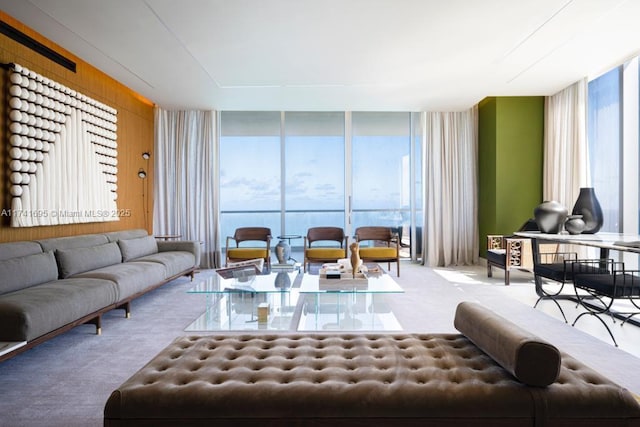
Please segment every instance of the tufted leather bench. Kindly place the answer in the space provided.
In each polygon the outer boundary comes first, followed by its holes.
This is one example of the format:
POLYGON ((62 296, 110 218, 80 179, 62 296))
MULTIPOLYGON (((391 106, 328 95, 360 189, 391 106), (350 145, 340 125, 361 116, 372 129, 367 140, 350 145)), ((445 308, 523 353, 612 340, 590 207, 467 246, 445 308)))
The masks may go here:
MULTIPOLYGON (((543 342, 543 354, 539 343, 525 339, 503 354, 512 361, 503 360, 504 368, 463 334, 289 334, 194 336, 180 337, 111 394, 105 408, 104 426, 188 426, 221 425, 238 426, 297 425, 488 426, 534 425, 539 426, 640 426, 640 408, 631 394, 566 354, 556 359, 543 342), (546 387, 527 386, 517 376, 528 377, 535 383, 545 376, 555 381, 546 387), (544 363, 556 361, 558 366, 540 370, 537 365, 522 365, 530 355, 544 363)), ((474 336, 475 341, 487 343, 489 353, 500 352, 512 345, 494 347, 482 337, 474 336)), ((472 312, 471 320, 478 324, 476 314, 472 312)))

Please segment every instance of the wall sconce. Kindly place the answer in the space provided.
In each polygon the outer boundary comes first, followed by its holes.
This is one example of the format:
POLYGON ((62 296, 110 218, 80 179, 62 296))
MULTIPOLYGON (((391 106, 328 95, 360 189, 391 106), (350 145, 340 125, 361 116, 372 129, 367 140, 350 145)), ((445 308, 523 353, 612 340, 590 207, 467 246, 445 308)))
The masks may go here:
POLYGON ((147 175, 146 171, 143 170, 145 169, 140 168, 138 172, 138 177, 142 179, 145 179, 147 175))
POLYGON ((142 154, 142 158, 146 160, 148 160, 150 157, 150 153, 148 152, 143 152, 142 154))

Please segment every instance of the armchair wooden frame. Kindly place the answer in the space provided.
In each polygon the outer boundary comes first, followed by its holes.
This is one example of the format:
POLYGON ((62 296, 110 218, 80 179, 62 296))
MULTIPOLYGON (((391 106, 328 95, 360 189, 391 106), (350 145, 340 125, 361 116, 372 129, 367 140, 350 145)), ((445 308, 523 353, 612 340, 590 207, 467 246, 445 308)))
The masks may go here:
POLYGON ((533 262, 530 239, 520 238, 513 238, 501 235, 487 235, 487 277, 492 277, 492 269, 493 267, 505 270, 504 277, 505 286, 510 284, 510 273, 512 269, 518 269, 531 272, 533 271, 533 262))
POLYGON ((397 277, 400 277, 400 245, 398 233, 394 233, 391 227, 375 226, 358 227, 355 232, 355 239, 357 243, 369 241, 375 243, 379 242, 385 245, 381 247, 366 247, 360 246, 359 251, 360 257, 363 262, 387 262, 389 271, 391 262, 395 262, 397 267, 397 277), (381 251, 377 249, 390 249, 393 247, 394 251, 386 250, 381 251))
POLYGON ((264 227, 241 227, 236 229, 233 236, 227 236, 226 241, 226 260, 225 265, 231 262, 235 262, 258 258, 264 259, 268 269, 271 267, 271 255, 270 244, 272 237, 270 228, 264 227), (241 247, 241 242, 265 242, 265 247, 241 247), (233 239, 235 246, 230 244, 233 239))
POLYGON ((339 259, 347 257, 348 238, 345 234, 343 229, 339 227, 325 226, 320 227, 313 227, 308 229, 307 234, 304 238, 304 252, 303 271, 307 272, 307 266, 313 263, 335 262, 339 259), (327 242, 334 241, 339 243, 340 247, 313 247, 314 242, 327 242))

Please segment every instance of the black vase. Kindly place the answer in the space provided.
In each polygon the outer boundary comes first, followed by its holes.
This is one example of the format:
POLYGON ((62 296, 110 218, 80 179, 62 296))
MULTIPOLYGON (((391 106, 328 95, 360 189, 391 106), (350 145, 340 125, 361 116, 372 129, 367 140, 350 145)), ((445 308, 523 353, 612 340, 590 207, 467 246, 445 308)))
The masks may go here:
POLYGON ((603 214, 601 206, 592 187, 580 188, 580 192, 572 211, 572 215, 582 215, 582 218, 585 223, 585 228, 582 233, 585 234, 594 234, 599 231, 603 224, 603 214))

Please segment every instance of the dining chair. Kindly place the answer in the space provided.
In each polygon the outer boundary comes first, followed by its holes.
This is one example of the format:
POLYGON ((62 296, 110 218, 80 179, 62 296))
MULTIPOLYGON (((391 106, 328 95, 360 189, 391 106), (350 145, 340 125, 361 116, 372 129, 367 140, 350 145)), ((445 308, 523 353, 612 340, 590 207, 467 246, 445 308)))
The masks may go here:
POLYGON ((272 237, 270 228, 262 227, 241 227, 236 229, 233 236, 227 236, 226 241, 226 263, 235 262, 260 258, 264 259, 269 270, 271 265, 270 254, 270 242, 272 237), (244 242, 252 243, 250 245, 240 245, 244 242), (231 243, 232 239, 235 243, 235 247, 231 243), (255 243, 262 242, 259 244, 255 243))
POLYGON ((592 316, 599 320, 605 327, 616 347, 618 344, 611 329, 601 316, 610 317, 615 324, 615 317, 623 318, 621 326, 640 313, 640 271, 626 268, 624 263, 615 261, 611 259, 596 259, 594 260, 579 260, 572 265, 572 272, 577 301, 583 307, 584 311, 578 315, 572 324, 573 327, 585 315, 592 316), (620 301, 624 301, 628 304, 621 304, 619 308, 624 308, 625 312, 618 310, 614 313, 612 309, 613 304, 620 301))
POLYGON ((378 226, 365 226, 363 227, 358 227, 355 232, 355 238, 359 245, 359 254, 362 262, 387 262, 389 270, 391 262, 395 262, 397 266, 397 277, 400 277, 399 236, 390 227, 378 226))
POLYGON ((315 263, 336 262, 347 257, 347 240, 343 228, 330 226, 322 226, 320 227, 312 227, 308 229, 307 234, 304 238, 304 260, 303 271, 306 272, 308 264, 315 263))

